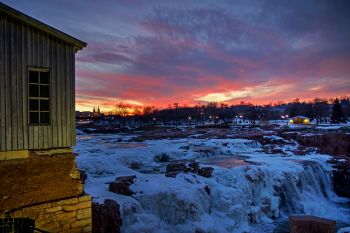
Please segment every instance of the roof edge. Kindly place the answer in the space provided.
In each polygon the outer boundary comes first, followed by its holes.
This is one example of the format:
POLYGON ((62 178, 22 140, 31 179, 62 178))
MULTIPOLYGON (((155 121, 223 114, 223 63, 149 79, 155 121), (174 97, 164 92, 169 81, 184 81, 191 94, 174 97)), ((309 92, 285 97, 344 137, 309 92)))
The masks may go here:
POLYGON ((27 15, 22 12, 15 9, 0 2, 0 13, 3 13, 20 21, 34 27, 38 29, 54 36, 73 45, 74 45, 76 51, 82 49, 87 46, 87 43, 67 34, 46 24, 27 15))

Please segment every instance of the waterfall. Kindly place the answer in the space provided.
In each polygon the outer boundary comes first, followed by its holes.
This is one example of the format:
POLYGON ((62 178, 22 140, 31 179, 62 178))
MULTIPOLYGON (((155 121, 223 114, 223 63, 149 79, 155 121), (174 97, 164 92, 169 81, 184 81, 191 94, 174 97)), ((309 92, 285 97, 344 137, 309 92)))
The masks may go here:
MULTIPOLYGON (((129 224, 135 226, 129 229, 126 225, 125 232, 151 231, 153 225, 162 225, 164 232, 195 232, 196 230, 206 232, 254 232, 254 228, 260 227, 266 223, 273 224, 286 218, 292 214, 308 214, 330 218, 339 217, 343 221, 349 218, 349 214, 335 203, 340 199, 333 193, 329 171, 323 169, 321 165, 314 161, 302 161, 298 170, 278 173, 266 167, 254 166, 228 170, 221 170, 215 175, 215 179, 201 180, 196 184, 194 178, 191 178, 193 182, 179 185, 174 188, 171 184, 162 191, 143 193, 136 197, 142 211, 131 216, 124 216, 125 219, 134 219, 129 224), (143 221, 149 221, 151 225, 139 227, 143 221), (205 186, 210 187, 210 193, 205 191, 205 186)), ((181 174, 176 179, 176 183, 184 179, 190 179, 188 174, 181 174)))

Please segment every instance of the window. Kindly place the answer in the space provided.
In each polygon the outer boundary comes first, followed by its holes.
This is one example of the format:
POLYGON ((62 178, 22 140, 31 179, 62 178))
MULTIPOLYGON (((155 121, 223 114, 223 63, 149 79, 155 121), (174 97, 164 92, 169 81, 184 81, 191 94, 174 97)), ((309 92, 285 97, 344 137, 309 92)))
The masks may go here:
POLYGON ((50 74, 49 70, 45 69, 30 69, 29 72, 29 124, 50 124, 50 74))

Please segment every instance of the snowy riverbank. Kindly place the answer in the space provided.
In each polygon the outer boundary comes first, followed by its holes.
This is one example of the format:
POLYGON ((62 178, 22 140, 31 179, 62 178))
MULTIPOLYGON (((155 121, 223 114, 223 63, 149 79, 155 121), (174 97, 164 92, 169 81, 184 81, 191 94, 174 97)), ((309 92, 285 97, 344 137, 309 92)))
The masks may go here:
POLYGON ((279 147, 281 153, 268 154, 258 142, 245 139, 200 139, 186 138, 171 140, 149 140, 141 142, 130 141, 134 135, 83 135, 79 135, 75 151, 80 154, 77 158, 78 166, 87 173, 88 178, 86 182, 85 191, 93 196, 94 201, 101 202, 106 198, 115 200, 120 204, 123 222, 122 232, 268 232, 272 232, 275 225, 291 214, 309 214, 331 218, 343 222, 349 222, 350 216, 348 208, 342 207, 347 200, 336 196, 331 189, 330 173, 331 168, 327 162, 329 156, 312 152, 302 156, 298 156, 293 153, 297 146, 294 142, 279 147), (175 178, 164 176, 166 163, 155 162, 154 157, 162 153, 168 155, 172 160, 187 159, 194 159, 199 162, 214 167, 213 177, 207 178, 190 173, 181 173, 175 178), (131 197, 116 194, 108 191, 108 182, 114 181, 117 176, 136 175, 135 183, 130 188, 136 193, 131 197), (209 158, 215 158, 211 165, 209 158))

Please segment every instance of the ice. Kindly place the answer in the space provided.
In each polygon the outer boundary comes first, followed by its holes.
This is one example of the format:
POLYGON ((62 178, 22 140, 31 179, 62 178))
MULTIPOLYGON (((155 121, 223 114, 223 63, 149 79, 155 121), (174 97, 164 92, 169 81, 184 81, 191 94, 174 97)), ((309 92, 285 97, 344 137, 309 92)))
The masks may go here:
MULTIPOLYGON (((336 196, 331 189, 332 184, 330 178, 331 168, 327 161, 330 156, 313 153, 302 156, 297 156, 288 151, 298 145, 292 145, 280 147, 289 155, 264 153, 260 144, 256 141, 244 139, 204 139, 186 138, 170 140, 149 140, 141 143, 127 142, 134 137, 130 135, 99 135, 78 135, 77 145, 75 151, 80 154, 77 158, 78 167, 87 173, 88 177, 86 182, 85 191, 93 196, 93 201, 101 202, 105 199, 114 199, 120 204, 123 223, 121 232, 193 232, 201 230, 207 232, 271 232, 272 226, 277 222, 287 218, 291 214, 310 214, 333 219, 349 223, 349 210, 337 204, 347 201, 336 196), (195 159, 203 166, 211 166, 215 168, 212 177, 206 178, 190 173, 181 173, 175 178, 167 177, 160 172, 142 173, 142 167, 155 168, 167 165, 155 162, 154 157, 164 152, 172 159, 195 159), (117 176, 136 175, 135 183, 130 188, 136 193, 131 197, 116 194, 108 191, 108 182, 113 181, 117 176), (227 156, 227 163, 231 159, 240 158, 244 163, 233 166, 221 166, 217 164, 211 165, 205 162, 211 159, 222 159, 224 163, 227 156)), ((281 139, 276 136, 271 138, 277 140, 281 139)))
POLYGON ((347 227, 339 229, 337 233, 350 233, 350 227, 347 227))

